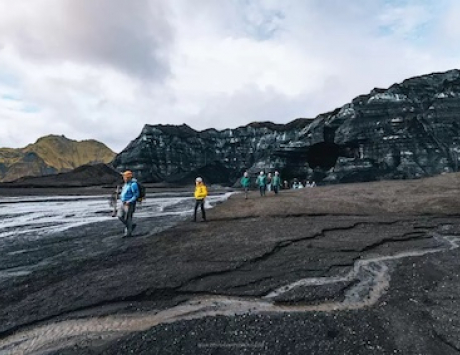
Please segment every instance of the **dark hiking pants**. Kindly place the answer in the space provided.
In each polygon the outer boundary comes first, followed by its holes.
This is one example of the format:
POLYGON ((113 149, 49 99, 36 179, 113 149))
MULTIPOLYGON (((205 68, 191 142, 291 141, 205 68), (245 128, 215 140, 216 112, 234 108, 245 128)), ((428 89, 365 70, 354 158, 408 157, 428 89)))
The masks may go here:
POLYGON ((259 186, 260 194, 261 196, 265 196, 266 186, 259 186))
POLYGON ((201 208, 202 218, 205 222, 206 220, 206 216, 204 206, 204 199, 199 200, 197 199, 195 204, 194 213, 194 221, 196 221, 198 207, 200 206, 201 208))

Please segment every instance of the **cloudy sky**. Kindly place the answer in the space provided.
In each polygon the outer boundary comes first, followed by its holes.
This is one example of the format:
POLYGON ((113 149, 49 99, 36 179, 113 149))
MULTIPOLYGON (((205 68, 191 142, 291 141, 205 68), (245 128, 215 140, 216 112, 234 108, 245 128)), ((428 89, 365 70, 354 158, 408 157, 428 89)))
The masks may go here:
POLYGON ((340 106, 376 87, 386 87, 410 77, 460 67, 460 0, 114 0, 0 0, 0 147, 22 147, 47 134, 62 134, 72 139, 98 139, 118 153, 139 134, 144 124, 187 124, 196 130, 234 128, 255 121, 286 123, 298 117, 312 117, 340 106))

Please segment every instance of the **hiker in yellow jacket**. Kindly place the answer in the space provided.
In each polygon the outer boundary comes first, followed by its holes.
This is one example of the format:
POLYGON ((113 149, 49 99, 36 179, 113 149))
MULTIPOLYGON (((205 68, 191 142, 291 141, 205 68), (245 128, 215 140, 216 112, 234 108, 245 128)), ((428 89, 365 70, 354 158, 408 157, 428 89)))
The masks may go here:
POLYGON ((194 222, 196 222, 197 212, 198 207, 201 206, 202 218, 206 223, 206 216, 204 206, 204 201, 207 196, 207 188, 203 181, 201 177, 197 177, 195 181, 196 183, 195 191, 194 195, 196 200, 194 211, 194 222))

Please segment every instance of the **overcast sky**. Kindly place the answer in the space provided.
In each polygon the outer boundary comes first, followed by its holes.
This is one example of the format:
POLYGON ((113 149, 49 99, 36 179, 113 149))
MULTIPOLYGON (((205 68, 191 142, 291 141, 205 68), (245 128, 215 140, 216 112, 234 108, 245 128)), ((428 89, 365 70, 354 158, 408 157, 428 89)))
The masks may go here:
POLYGON ((144 124, 187 124, 196 130, 234 128, 255 121, 289 122, 298 117, 312 117, 340 106, 376 87, 386 88, 409 77, 460 67, 460 0, 115 0, 0 0, 0 147, 22 147, 47 134, 62 134, 72 139, 98 139, 118 153, 139 134, 144 124))

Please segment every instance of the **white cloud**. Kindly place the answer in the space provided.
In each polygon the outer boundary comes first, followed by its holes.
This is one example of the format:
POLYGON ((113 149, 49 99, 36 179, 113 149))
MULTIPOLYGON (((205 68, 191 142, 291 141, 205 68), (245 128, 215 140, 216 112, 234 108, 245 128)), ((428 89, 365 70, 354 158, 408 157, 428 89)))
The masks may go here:
POLYGON ((268 120, 285 123, 298 117, 312 117, 335 108, 376 87, 387 87, 411 76, 450 69, 459 63, 460 52, 452 49, 452 42, 460 37, 460 28, 457 20, 460 8, 455 0, 421 1, 356 0, 350 3, 340 0, 281 1, 277 0, 193 0, 141 0, 134 2, 119 0, 60 0, 0 1, 0 146, 21 147, 46 134, 63 134, 74 139, 99 139, 118 152, 138 135, 144 124, 187 124, 196 129, 236 127, 254 121, 268 120))
POLYGON ((451 6, 450 10, 447 14, 445 19, 442 23, 442 28, 444 36, 449 41, 454 41, 454 40, 458 41, 460 38, 460 22, 458 21, 458 17, 460 13, 460 3, 456 0, 451 6))
POLYGON ((101 67, 110 66, 132 75, 151 77, 162 77, 168 72, 167 59, 167 48, 172 36, 171 31, 165 19, 165 11, 161 2, 151 2, 144 0, 129 2, 122 0, 75 1, 71 0, 36 0, 32 2, 21 0, 12 2, 4 1, 0 4, 0 41, 12 46, 21 56, 44 65, 51 63, 58 64, 68 61, 101 67))

